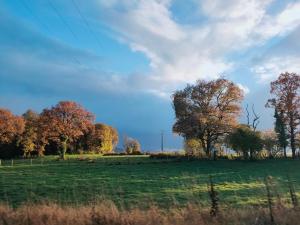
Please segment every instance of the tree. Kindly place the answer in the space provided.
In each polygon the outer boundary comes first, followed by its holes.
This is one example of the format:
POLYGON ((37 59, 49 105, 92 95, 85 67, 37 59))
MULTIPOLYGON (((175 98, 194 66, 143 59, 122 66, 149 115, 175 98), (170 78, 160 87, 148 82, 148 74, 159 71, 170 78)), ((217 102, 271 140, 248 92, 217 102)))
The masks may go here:
POLYGON ((44 109, 40 117, 40 131, 47 140, 51 140, 57 143, 60 147, 60 153, 61 159, 64 159, 68 144, 83 135, 92 125, 94 120, 94 116, 90 112, 86 111, 83 107, 75 102, 69 101, 62 101, 50 109, 44 109))
POLYGON ((257 127, 260 122, 260 115, 259 117, 255 111, 254 106, 254 104, 252 104, 252 109, 253 119, 251 125, 250 122, 250 114, 248 108, 248 103, 246 106, 247 125, 255 131, 256 131, 257 127))
POLYGON ((3 144, 9 144, 22 134, 24 130, 24 121, 22 117, 13 115, 9 110, 5 109, 0 109, 0 143, 3 144))
POLYGON ((233 128, 237 125, 237 118, 241 111, 240 103, 243 98, 243 93, 241 89, 231 81, 222 78, 217 80, 209 81, 200 80, 194 85, 189 85, 183 90, 176 91, 173 97, 173 105, 175 112, 176 120, 173 128, 173 132, 177 133, 187 139, 194 138, 199 139, 204 150, 207 156, 211 155, 211 150, 213 146, 218 140, 221 137, 226 134, 231 132, 233 128))
POLYGON ((19 146, 20 137, 22 134, 24 130, 24 121, 22 117, 13 115, 9 110, 5 109, 0 109, 0 150, 1 148, 0 154, 0 158, 11 158, 16 156, 20 154, 18 144, 19 146))
POLYGON ((140 154, 141 152, 141 147, 139 142, 138 141, 138 140, 128 137, 125 137, 124 143, 124 147, 126 154, 140 154))
POLYGON ((297 156, 300 157, 300 133, 297 133, 295 139, 295 147, 298 148, 297 156))
POLYGON ((23 118, 25 122, 25 128, 23 134, 22 133, 21 143, 23 151, 23 155, 27 157, 31 155, 34 151, 37 151, 38 141, 38 126, 39 114, 31 110, 27 110, 23 115, 23 118))
POLYGON ((300 122, 300 115, 299 111, 300 107, 300 99, 299 95, 300 85, 300 76, 295 73, 290 73, 286 72, 281 74, 277 80, 271 82, 271 88, 270 93, 275 97, 268 100, 267 107, 273 107, 277 109, 281 113, 283 121, 287 126, 290 139, 290 144, 292 151, 292 157, 294 158, 296 157, 295 152, 296 152, 295 139, 297 131, 297 127, 300 122))
POLYGON ((267 130, 263 132, 261 132, 261 136, 263 143, 264 148, 268 151, 269 155, 270 158, 274 158, 282 154, 282 149, 280 148, 280 144, 277 138, 277 135, 275 131, 271 130, 267 130))
POLYGON ((187 156, 201 156, 201 153, 205 153, 202 151, 202 147, 200 141, 194 138, 189 138, 191 139, 186 139, 184 143, 184 148, 187 156))
POLYGON ((263 142, 261 138, 260 132, 252 130, 248 125, 239 125, 228 137, 229 144, 232 148, 232 149, 243 154, 244 159, 248 159, 250 155, 250 160, 254 159, 255 154, 261 150, 262 150, 263 146, 263 142))
POLYGON ((91 150, 95 151, 99 153, 111 153, 114 149, 118 142, 118 134, 116 129, 110 126, 104 124, 98 123, 93 126, 93 127, 87 135, 87 146, 89 150, 91 150))
POLYGON ((279 146, 283 149, 285 159, 287 157, 286 150, 287 144, 288 146, 288 140, 287 142, 288 136, 286 132, 286 126, 284 123, 283 116, 283 112, 282 110, 279 114, 278 111, 275 107, 275 111, 274 115, 275 119, 275 124, 274 131, 276 132, 279 146))

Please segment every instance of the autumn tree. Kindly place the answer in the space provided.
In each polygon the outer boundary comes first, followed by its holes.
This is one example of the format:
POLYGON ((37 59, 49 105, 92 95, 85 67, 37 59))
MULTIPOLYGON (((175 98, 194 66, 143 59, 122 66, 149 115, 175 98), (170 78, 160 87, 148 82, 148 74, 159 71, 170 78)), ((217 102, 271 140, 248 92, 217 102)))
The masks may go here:
POLYGON ((264 149, 269 153, 269 157, 272 158, 274 158, 280 156, 282 153, 283 152, 280 146, 280 144, 277 138, 277 134, 275 131, 271 130, 268 130, 261 132, 261 136, 263 143, 264 149))
POLYGON ((184 149, 187 156, 199 156, 199 157, 203 154, 205 153, 203 152, 201 144, 199 140, 194 138, 189 138, 191 139, 186 139, 184 142, 184 149))
POLYGON ((9 110, 5 109, 0 109, 0 143, 5 144, 7 144, 13 141, 14 140, 23 133, 24 129, 24 121, 22 117, 13 115, 9 110))
POLYGON ((87 135, 87 146, 88 150, 90 150, 94 151, 98 153, 111 153, 114 149, 116 146, 118 142, 118 134, 116 129, 112 127, 105 124, 98 123, 93 126, 93 127, 89 132, 87 135))
POLYGON ((86 130, 91 126, 94 120, 94 116, 90 112, 86 111, 83 107, 75 102, 69 101, 62 101, 53 107, 49 109, 44 109, 40 117, 40 131, 46 139, 51 140, 57 143, 60 147, 60 153, 61 159, 64 159, 68 144, 83 135, 86 130))
POLYGON ((218 140, 222 136, 232 131, 232 130, 237 124, 237 119, 240 114, 241 110, 240 104, 243 98, 243 93, 241 89, 231 81, 222 78, 217 80, 209 81, 200 80, 194 85, 189 85, 183 90, 176 91, 173 97, 173 106, 175 111, 176 121, 173 127, 173 131, 187 139, 194 138, 199 139, 204 150, 207 156, 210 155, 212 147, 218 140))
POLYGON ((263 148, 263 142, 260 133, 261 132, 255 131, 247 125, 239 125, 230 135, 229 133, 228 140, 229 144, 232 149, 238 152, 243 154, 244 159, 254 159, 255 155, 263 148))
POLYGON ((22 133, 21 143, 23 151, 23 155, 26 157, 31 156, 33 152, 37 152, 38 140, 38 130, 39 114, 31 110, 27 110, 23 115, 23 118, 25 122, 25 128, 23 134, 22 133))
POLYGON ((300 85, 300 76, 295 73, 290 73, 286 72, 281 74, 276 81, 271 82, 271 88, 270 93, 275 97, 268 100, 267 106, 276 108, 280 112, 285 125, 287 126, 287 130, 289 134, 290 141, 290 145, 292 150, 292 157, 295 158, 296 156, 296 152, 295 139, 297 131, 297 128, 300 122, 300 115, 299 111, 300 107, 300 99, 299 95, 300 85))
POLYGON ((141 148, 140 143, 136 139, 128 137, 125 137, 124 140, 124 149, 126 154, 140 154, 141 152, 141 148))
POLYGON ((0 149, 1 149, 0 153, 0 157, 7 158, 16 156, 18 153, 15 151, 18 144, 21 136, 24 130, 24 121, 22 117, 13 115, 9 110, 5 109, 0 109, 0 149))

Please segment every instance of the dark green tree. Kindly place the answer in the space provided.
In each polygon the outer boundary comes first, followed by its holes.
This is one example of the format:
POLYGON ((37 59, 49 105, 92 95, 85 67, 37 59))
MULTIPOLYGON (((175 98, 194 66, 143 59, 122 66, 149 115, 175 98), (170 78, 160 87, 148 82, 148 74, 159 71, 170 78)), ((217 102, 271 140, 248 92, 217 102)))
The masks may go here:
POLYGON ((263 146, 263 140, 262 140, 260 132, 252 130, 248 125, 240 125, 228 136, 228 140, 229 144, 234 150, 243 154, 244 159, 249 159, 253 160, 255 156, 255 154, 261 150, 262 150, 263 146))
POLYGON ((287 157, 286 150, 287 144, 288 146, 288 140, 287 142, 288 136, 286 130, 286 126, 284 123, 282 114, 284 113, 282 112, 278 112, 277 108, 275 108, 274 119, 275 117, 275 125, 274 129, 277 135, 278 142, 279 146, 283 149, 284 153, 284 157, 287 157))
POLYGON ((292 152, 292 158, 296 158, 296 136, 298 132, 298 127, 300 124, 300 94, 299 96, 300 88, 300 75, 294 73, 290 73, 286 72, 281 74, 276 81, 271 82, 271 88, 270 92, 273 98, 269 99, 266 106, 276 108, 280 112, 282 112, 282 116, 283 120, 286 125, 289 136, 289 142, 292 152))

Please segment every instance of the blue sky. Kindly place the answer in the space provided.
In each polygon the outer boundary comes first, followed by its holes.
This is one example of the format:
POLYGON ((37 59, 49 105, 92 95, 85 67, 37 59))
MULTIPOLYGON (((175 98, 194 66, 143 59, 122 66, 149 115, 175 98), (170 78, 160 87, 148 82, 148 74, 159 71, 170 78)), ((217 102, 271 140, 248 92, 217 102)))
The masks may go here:
MULTIPOLYGON (((174 118, 170 95, 176 90, 199 79, 212 79, 223 76, 236 82, 245 92, 244 104, 255 104, 256 110, 261 117, 260 129, 270 129, 273 122, 272 111, 265 109, 264 105, 269 95, 269 82, 285 71, 300 73, 300 0, 227 0, 96 0, 87 1, 81 0, 0 0, 0 107, 8 108, 19 115, 29 108, 39 111, 55 104, 61 100, 75 100, 97 115, 97 121, 106 123, 118 128, 121 138, 125 134, 139 139, 145 150, 160 149, 160 131, 165 130, 165 148, 175 149, 182 148, 181 139, 173 135, 171 131, 174 118)), ((240 122, 246 121, 243 115, 240 122)))

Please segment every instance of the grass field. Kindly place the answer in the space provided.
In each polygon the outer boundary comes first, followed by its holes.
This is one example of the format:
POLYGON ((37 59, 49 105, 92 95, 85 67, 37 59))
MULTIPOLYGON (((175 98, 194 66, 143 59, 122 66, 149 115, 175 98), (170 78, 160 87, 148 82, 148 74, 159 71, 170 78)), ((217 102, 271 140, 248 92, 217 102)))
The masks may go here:
POLYGON ((208 178, 211 174, 216 184, 215 188, 219 194, 220 202, 223 206, 243 206, 261 204, 266 203, 266 192, 263 180, 265 176, 272 176, 276 186, 276 190, 284 202, 289 199, 287 180, 287 173, 294 181, 297 194, 300 186, 300 162, 296 160, 271 160, 251 162, 222 160, 216 161, 184 161, 151 159, 145 156, 133 157, 96 157, 92 162, 88 160, 79 160, 78 156, 74 156, 65 161, 58 161, 53 157, 32 160, 26 159, 14 160, 13 164, 9 161, 3 161, 0 170, 0 201, 16 206, 27 201, 52 201, 62 204, 82 205, 100 199, 110 199, 120 206, 127 207, 132 207, 136 206, 145 207, 150 204, 156 204, 160 207, 166 207, 171 204, 183 205, 188 202, 196 202, 208 207, 209 201, 207 189, 208 178))

